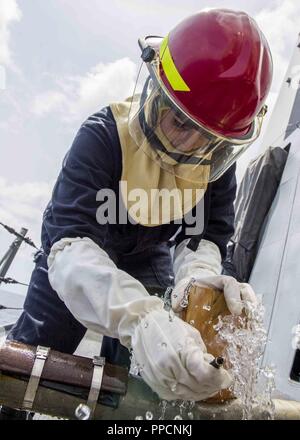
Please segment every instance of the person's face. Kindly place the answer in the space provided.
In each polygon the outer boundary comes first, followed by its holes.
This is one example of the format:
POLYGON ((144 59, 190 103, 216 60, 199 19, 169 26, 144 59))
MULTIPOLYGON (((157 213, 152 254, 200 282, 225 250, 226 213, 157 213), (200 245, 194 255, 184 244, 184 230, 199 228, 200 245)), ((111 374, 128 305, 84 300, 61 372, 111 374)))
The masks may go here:
POLYGON ((161 128, 164 134, 169 140, 173 146, 173 147, 182 152, 187 153, 198 150, 199 148, 208 146, 210 141, 202 134, 191 124, 182 120, 180 116, 176 114, 176 112, 170 109, 167 109, 162 111, 160 123, 161 128))

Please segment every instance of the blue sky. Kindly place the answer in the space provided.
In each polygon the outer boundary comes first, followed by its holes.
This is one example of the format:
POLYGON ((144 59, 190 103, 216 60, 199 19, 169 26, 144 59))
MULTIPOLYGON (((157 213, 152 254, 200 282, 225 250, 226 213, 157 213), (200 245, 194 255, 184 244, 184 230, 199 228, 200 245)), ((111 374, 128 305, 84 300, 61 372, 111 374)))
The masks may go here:
MULTIPOLYGON (((274 58, 275 75, 268 105, 272 109, 297 39, 300 7, 296 0, 236 1, 203 1, 113 0, 109 2, 100 0, 0 0, 0 66, 6 77, 5 87, 0 85, 0 154, 1 160, 0 183, 0 221, 6 222, 18 229, 22 226, 28 227, 31 237, 39 244, 39 238, 42 212, 50 196, 53 183, 59 171, 62 160, 83 120, 90 114, 112 101, 122 99, 131 94, 139 64, 139 51, 136 40, 141 36, 151 34, 165 35, 176 23, 186 16, 204 7, 224 7, 244 10, 255 17, 268 38, 274 58)), ((32 268, 31 250, 23 245, 18 257, 9 275, 28 282, 32 268)), ((0 230, 0 257, 12 239, 4 231, 0 230)), ((257 144, 247 159, 260 149, 257 144)), ((12 288, 24 293, 23 288, 12 288)))

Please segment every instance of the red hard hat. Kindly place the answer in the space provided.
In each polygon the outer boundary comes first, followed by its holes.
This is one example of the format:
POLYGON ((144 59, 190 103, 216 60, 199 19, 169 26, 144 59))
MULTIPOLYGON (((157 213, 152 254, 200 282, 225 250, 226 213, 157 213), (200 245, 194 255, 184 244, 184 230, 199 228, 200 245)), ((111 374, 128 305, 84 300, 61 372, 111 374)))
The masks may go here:
POLYGON ((254 119, 262 108, 270 89, 272 78, 272 59, 269 47, 265 37, 254 20, 244 12, 225 9, 213 9, 206 11, 201 11, 185 19, 174 28, 164 40, 160 49, 160 66, 159 71, 164 87, 179 107, 193 119, 208 128, 225 137, 241 137, 248 132, 254 119))

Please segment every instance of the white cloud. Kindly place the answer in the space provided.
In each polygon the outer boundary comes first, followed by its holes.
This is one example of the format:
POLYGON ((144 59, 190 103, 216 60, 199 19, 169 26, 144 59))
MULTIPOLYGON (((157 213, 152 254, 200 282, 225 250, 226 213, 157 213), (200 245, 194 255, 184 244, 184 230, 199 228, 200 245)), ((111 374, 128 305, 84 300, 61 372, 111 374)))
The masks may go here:
POLYGON ((10 184, 4 179, 0 177, 0 221, 11 225, 15 228, 20 229, 22 226, 28 228, 32 237, 39 242, 40 236, 40 229, 42 218, 42 214, 51 196, 52 184, 43 182, 32 182, 20 184, 10 184))
POLYGON ((11 24, 15 21, 19 21, 22 15, 17 3, 16 0, 1 0, 0 3, 0 64, 9 66, 12 65, 12 57, 11 52, 9 47, 10 33, 10 28, 11 24))
POLYGON ((300 16, 300 3, 293 0, 287 0, 279 1, 277 0, 270 3, 254 16, 266 37, 269 43, 272 54, 274 67, 274 73, 271 91, 267 99, 268 109, 268 113, 263 126, 262 132, 260 137, 238 161, 237 166, 237 176, 239 182, 241 180, 248 165, 252 160, 262 153, 262 142, 273 110, 275 106, 279 91, 285 76, 291 57, 296 45, 298 34, 300 30, 298 17, 300 16))
POLYGON ((111 63, 106 64, 100 63, 94 67, 84 76, 71 77, 63 78, 59 84, 59 90, 51 90, 43 93, 35 97, 31 109, 34 114, 38 116, 43 116, 55 111, 61 112, 65 120, 82 120, 105 105, 107 105, 112 101, 124 99, 132 93, 136 77, 136 66, 129 58, 124 58, 111 63))
MULTIPOLYGON (((0 221, 5 224, 9 225, 19 232, 22 227, 28 229, 27 236, 31 238, 37 246, 40 246, 40 239, 42 219, 42 214, 51 196, 53 183, 39 182, 31 182, 20 184, 11 184, 0 176, 0 221)), ((22 244, 14 261, 7 274, 7 275, 16 279, 21 282, 28 283, 34 266, 33 257, 35 249, 25 244, 22 244)), ((2 228, 0 228, 0 257, 2 257, 15 238, 14 236, 10 234, 2 228)), ((27 287, 16 285, 8 286, 4 289, 25 294, 27 287)))
POLYGON ((297 37, 300 30, 299 25, 300 7, 300 3, 294 0, 281 0, 274 3, 270 6, 263 9, 257 14, 255 18, 266 36, 271 48, 274 64, 274 76, 272 90, 274 92, 278 92, 282 82, 288 66, 289 60, 295 47, 297 41, 297 37))
POLYGON ((56 111, 61 109, 65 106, 67 102, 66 97, 63 93, 55 91, 56 90, 51 90, 42 93, 35 97, 32 106, 32 112, 38 116, 42 116, 51 112, 56 111))
MULTIPOLYGON (((121 100, 132 93, 136 74, 136 65, 128 58, 124 58, 107 64, 99 63, 83 76, 61 78, 57 88, 44 92, 34 98, 31 108, 32 112, 39 117, 54 112, 60 112, 66 120, 82 120, 99 108, 115 100, 121 100)), ((256 14, 255 18, 269 41, 274 61, 274 76, 272 88, 272 93, 277 93, 282 83, 299 29, 296 17, 300 16, 300 3, 293 0, 269 0, 266 6, 262 6, 256 14)), ((257 10, 260 5, 257 1, 252 7, 257 10)), ((234 2, 229 2, 228 7, 233 7, 234 2)), ((135 2, 131 2, 131 7, 136 6, 135 2)), ((215 2, 211 2, 211 6, 216 6, 215 2)))

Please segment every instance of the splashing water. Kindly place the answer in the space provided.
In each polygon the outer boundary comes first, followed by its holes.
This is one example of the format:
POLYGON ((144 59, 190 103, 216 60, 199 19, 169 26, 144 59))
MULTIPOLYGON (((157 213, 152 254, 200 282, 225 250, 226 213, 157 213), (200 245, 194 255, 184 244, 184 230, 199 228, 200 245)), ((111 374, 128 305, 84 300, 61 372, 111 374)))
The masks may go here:
POLYGON ((152 420, 153 419, 153 415, 152 412, 148 411, 147 411, 145 416, 146 420, 152 420))
POLYGON ((195 402, 193 401, 179 401, 180 417, 181 415, 182 419, 193 419, 194 417, 193 411, 192 411, 195 405, 195 402))
POLYGON ((129 374, 131 374, 133 376, 139 376, 140 374, 143 370, 143 366, 138 363, 135 357, 133 350, 130 350, 130 367, 129 374))
POLYGON ((188 418, 188 419, 193 420, 194 419, 194 415, 193 412, 190 412, 187 414, 188 418))
POLYGON ((166 411, 168 405, 168 401, 165 400, 161 400, 159 405, 161 408, 161 416, 160 414, 159 420, 164 420, 166 411))
POLYGON ((247 316, 237 316, 229 315, 222 318, 219 315, 219 322, 213 327, 218 333, 217 337, 227 344, 224 355, 228 362, 230 375, 233 377, 233 383, 230 388, 234 395, 240 399, 242 411, 242 420, 251 420, 254 416, 254 410, 258 409, 261 417, 269 419, 274 419, 274 415, 275 409, 272 400, 272 393, 275 388, 275 370, 270 367, 260 368, 260 363, 264 350, 267 338, 263 323, 264 309, 260 298, 258 304, 256 305, 244 302, 245 309, 247 310, 247 316))
POLYGON ((171 308, 169 311, 169 321, 172 322, 173 322, 175 318, 175 314, 173 310, 171 308))
POLYGON ((76 407, 75 414, 76 418, 79 420, 87 420, 89 419, 91 414, 91 410, 90 407, 84 404, 80 404, 76 407))
MULTIPOLYGON (((275 389, 275 368, 268 366, 260 369, 260 364, 266 343, 267 336, 263 323, 264 310, 260 297, 256 306, 249 303, 243 302, 248 315, 236 316, 230 315, 223 317, 219 316, 219 322, 213 327, 218 333, 217 337, 226 348, 223 355, 226 360, 227 366, 233 379, 233 383, 229 390, 239 399, 242 412, 242 420, 252 420, 258 412, 261 418, 274 420, 275 408, 272 399, 272 394, 275 389)), ((164 420, 169 408, 179 407, 179 411, 173 420, 194 420, 193 408, 196 402, 184 401, 180 400, 169 402, 162 400, 159 405, 161 413, 157 420, 164 420)), ((171 307, 171 296, 172 288, 168 290, 164 297, 164 307, 169 315, 169 321, 173 322, 175 315, 171 307)), ((134 354, 131 350, 131 361, 130 374, 137 376, 142 372, 143 366, 139 365, 135 359, 134 354)), ((145 415, 145 419, 151 420, 155 416, 148 410, 145 415)), ((163 342, 158 345, 160 349, 165 349, 167 344, 163 342)), ((208 304, 202 307, 206 310, 212 309, 208 304)), ((142 420, 144 416, 137 416, 135 420, 142 420)), ((176 383, 172 388, 176 391, 176 383)), ((212 414, 212 418, 216 418, 216 414, 212 414)), ((147 329, 147 323, 143 326, 147 329)))
POLYGON ((194 415, 193 410, 195 405, 195 401, 187 401, 179 400, 171 401, 161 400, 159 406, 161 409, 161 413, 159 417, 159 420, 165 420, 166 414, 167 413, 168 413, 168 409, 171 411, 169 415, 167 414, 167 418, 170 419, 170 415, 175 413, 174 412, 174 407, 178 408, 179 409, 179 413, 174 416, 171 416, 176 420, 192 420, 194 419, 194 415))
POLYGON ((204 304, 203 309, 209 311, 211 310, 211 306, 209 305, 205 305, 204 304))
POLYGON ((175 384, 172 384, 171 389, 172 392, 175 392, 177 388, 177 383, 173 383, 175 384))

